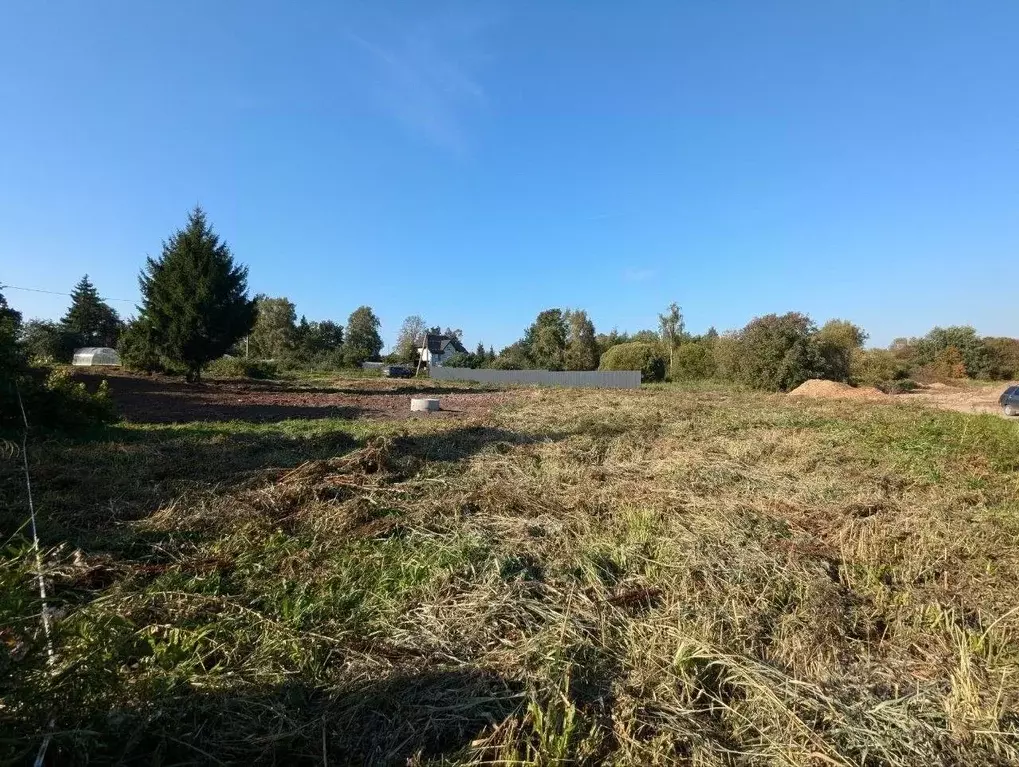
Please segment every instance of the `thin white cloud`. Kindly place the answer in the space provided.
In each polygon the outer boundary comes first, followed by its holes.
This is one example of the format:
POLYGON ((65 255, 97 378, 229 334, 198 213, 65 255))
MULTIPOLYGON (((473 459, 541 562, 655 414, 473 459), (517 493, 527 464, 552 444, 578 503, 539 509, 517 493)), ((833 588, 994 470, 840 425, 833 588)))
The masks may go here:
POLYGON ((654 278, 657 274, 657 270, 646 268, 639 268, 637 269, 628 269, 625 271, 623 276, 625 281, 630 282, 640 282, 654 278))
POLYGON ((479 39, 487 24, 473 23, 450 23, 450 19, 438 19, 385 35, 373 40, 348 30, 347 37, 365 56, 371 95, 381 109, 402 123, 414 133, 443 148, 458 153, 464 153, 469 146, 466 124, 471 114, 483 108, 488 103, 485 90, 475 72, 483 57, 478 53, 479 39))

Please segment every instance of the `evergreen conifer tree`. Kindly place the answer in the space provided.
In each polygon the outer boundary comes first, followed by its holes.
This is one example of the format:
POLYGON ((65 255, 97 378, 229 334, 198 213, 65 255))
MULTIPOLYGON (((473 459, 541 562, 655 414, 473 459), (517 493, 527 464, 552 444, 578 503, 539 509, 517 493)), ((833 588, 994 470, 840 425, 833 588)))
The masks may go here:
POLYGON ((164 244, 160 258, 149 258, 140 278, 142 296, 141 317, 151 334, 152 342, 162 355, 186 366, 188 381, 198 381, 204 364, 223 355, 237 341, 251 331, 256 318, 256 303, 247 296, 247 267, 235 264, 229 249, 213 230, 202 208, 197 207, 190 213, 186 226, 172 235, 164 244))
POLYGON ((122 323, 116 311, 101 299, 94 285, 86 273, 72 291, 70 308, 60 322, 64 330, 69 333, 75 346, 116 346, 122 327, 122 323))

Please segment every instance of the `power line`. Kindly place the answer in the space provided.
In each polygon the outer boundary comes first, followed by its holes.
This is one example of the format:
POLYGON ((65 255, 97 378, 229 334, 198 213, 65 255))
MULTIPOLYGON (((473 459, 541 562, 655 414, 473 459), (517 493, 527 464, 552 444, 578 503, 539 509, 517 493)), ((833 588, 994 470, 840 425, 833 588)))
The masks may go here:
MULTIPOLYGON (((11 289, 45 294, 66 296, 70 297, 73 295, 69 293, 40 289, 23 287, 9 285, 0 285, 0 289, 11 289)), ((109 297, 99 297, 104 301, 114 301, 130 303, 135 303, 135 300, 109 297)))

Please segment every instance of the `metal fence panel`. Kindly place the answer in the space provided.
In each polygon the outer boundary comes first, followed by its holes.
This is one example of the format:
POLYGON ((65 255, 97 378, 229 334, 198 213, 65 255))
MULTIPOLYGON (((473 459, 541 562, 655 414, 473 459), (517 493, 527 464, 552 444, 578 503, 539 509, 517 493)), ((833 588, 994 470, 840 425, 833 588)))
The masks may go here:
POLYGON ((498 385, 512 384, 535 385, 545 385, 587 388, 611 388, 618 389, 639 388, 641 383, 641 375, 639 371, 594 371, 496 370, 457 368, 434 366, 430 369, 430 377, 435 380, 463 380, 498 385))

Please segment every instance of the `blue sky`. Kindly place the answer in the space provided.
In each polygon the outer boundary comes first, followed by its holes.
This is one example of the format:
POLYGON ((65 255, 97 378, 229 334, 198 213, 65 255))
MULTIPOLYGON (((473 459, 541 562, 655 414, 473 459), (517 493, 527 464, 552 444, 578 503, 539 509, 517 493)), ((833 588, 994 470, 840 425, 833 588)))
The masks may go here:
MULTIPOLYGON (((290 297, 309 319, 344 319, 360 303, 376 308, 388 344, 406 314, 464 329, 467 342, 506 345, 545 307, 587 308, 598 330, 654 328, 657 313, 673 299, 683 307, 689 330, 738 328, 755 315, 792 310, 857 321, 879 345, 939 324, 974 324, 981 333, 1017 335, 1016 293, 1019 252, 1019 2, 862 0, 777 2, 302 2, 17 2, 0 9, 0 283, 67 292, 86 271, 106 296, 136 300, 138 269, 199 201, 239 259, 249 265, 251 290, 290 297)), ((67 305, 63 297, 6 290, 9 301, 28 316, 58 317, 67 305)), ((113 303, 130 315, 133 303, 113 303)))

